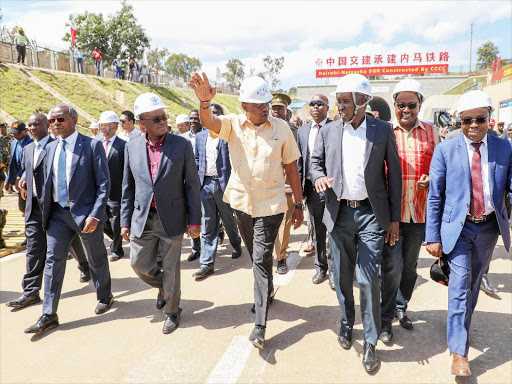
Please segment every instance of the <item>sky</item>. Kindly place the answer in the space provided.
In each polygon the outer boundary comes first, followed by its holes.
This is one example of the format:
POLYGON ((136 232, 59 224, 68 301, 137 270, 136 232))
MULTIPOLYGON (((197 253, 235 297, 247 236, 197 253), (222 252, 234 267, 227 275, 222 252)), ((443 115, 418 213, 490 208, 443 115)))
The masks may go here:
MULTIPOLYGON (((268 55, 285 58, 285 63, 280 75, 281 82, 277 87, 285 89, 299 85, 311 85, 338 81, 334 79, 316 79, 317 59, 322 59, 324 69, 329 68, 325 63, 330 56, 338 63, 338 57, 356 57, 381 55, 409 53, 412 57, 414 53, 438 52, 449 52, 450 71, 467 71, 469 64, 470 40, 470 25, 473 24, 472 67, 476 62, 476 49, 489 39, 497 45, 503 58, 512 58, 512 1, 502 1, 277 1, 131 1, 136 16, 151 40, 151 47, 167 48, 172 53, 182 53, 201 59, 203 69, 211 79, 215 79, 217 67, 224 73, 226 61, 238 57, 245 65, 247 74, 251 68, 257 73, 263 70, 262 58, 268 55)), ((87 11, 109 15, 121 9, 120 1, 100 0, 48 1, 0 0, 0 6, 3 17, 2 26, 23 26, 29 38, 36 38, 38 45, 56 49, 66 48, 68 44, 60 40, 69 29, 65 25, 70 14, 87 11)))

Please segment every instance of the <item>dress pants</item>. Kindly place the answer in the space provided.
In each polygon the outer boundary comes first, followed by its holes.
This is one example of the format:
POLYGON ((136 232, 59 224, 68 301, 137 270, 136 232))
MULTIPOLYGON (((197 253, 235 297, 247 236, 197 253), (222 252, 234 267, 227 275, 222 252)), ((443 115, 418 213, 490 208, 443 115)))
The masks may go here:
POLYGON ((381 307, 381 315, 382 321, 391 322, 394 318, 396 309, 407 310, 408 303, 411 299, 417 277, 417 264, 422 243, 425 236, 425 223, 406 223, 400 222, 399 227, 399 239, 392 247, 389 243, 385 243, 383 250, 383 257, 381 271, 382 278, 381 291, 382 298, 381 307))
POLYGON ((202 224, 201 227, 202 231, 201 236, 201 247, 200 266, 214 266, 218 243, 220 223, 220 219, 222 219, 227 235, 232 246, 235 251, 241 251, 241 241, 230 205, 223 201, 223 192, 218 179, 206 176, 201 190, 202 224))
MULTIPOLYGON (((22 280, 22 284, 24 295, 29 296, 38 294, 41 289, 47 249, 47 243, 46 234, 42 226, 42 213, 37 198, 33 197, 32 202, 32 207, 30 216, 25 221, 25 230, 27 241, 26 268, 26 272, 22 280)), ((83 272, 89 271, 89 267, 82 244, 78 235, 74 235, 68 252, 78 261, 78 269, 83 272)))
POLYGON ((448 262, 450 269, 448 292, 447 340, 449 349, 452 353, 467 356, 469 347, 468 337, 470 328, 472 315, 476 306, 480 289, 481 279, 490 262, 498 238, 499 230, 496 218, 493 213, 487 222, 477 224, 467 220, 453 250, 448 255, 448 262))
POLYGON ((286 193, 287 203, 287 210, 283 220, 279 228, 278 234, 275 240, 274 251, 275 256, 277 261, 281 260, 286 259, 288 246, 289 244, 293 213, 295 208, 294 209, 293 193, 286 193))
POLYGON ((106 207, 107 219, 104 226, 104 232, 112 241, 110 248, 111 255, 115 254, 120 256, 124 256, 124 251, 122 247, 122 240, 120 224, 120 202, 111 201, 109 200, 106 207))
POLYGON ((270 294, 273 289, 273 281, 272 270, 273 262, 272 253, 281 222, 283 221, 283 213, 270 216, 254 218, 250 215, 241 211, 235 210, 235 218, 241 235, 253 263, 254 285, 255 317, 255 325, 266 326, 267 315, 270 302, 270 294))
POLYGON ((332 265, 331 259, 328 257, 326 249, 327 237, 327 230, 325 225, 323 222, 323 217, 325 206, 324 196, 319 194, 314 187, 311 181, 308 178, 305 183, 304 192, 312 229, 312 234, 313 244, 315 247, 315 268, 317 272, 326 272, 331 269, 332 265))
POLYGON ((371 206, 362 206, 354 209, 341 203, 335 225, 330 235, 329 241, 332 258, 332 267, 336 292, 340 306, 341 314, 341 328, 346 331, 352 331, 355 320, 355 306, 353 292, 354 269, 360 290, 360 307, 364 333, 364 341, 376 346, 380 330, 380 281, 379 270, 382 259, 382 250, 384 243, 386 231, 380 228, 371 206))
POLYGON ((93 284, 96 290, 98 301, 111 296, 111 281, 106 248, 103 242, 103 221, 99 221, 95 230, 90 233, 82 233, 80 228, 76 224, 68 208, 62 208, 58 203, 53 203, 47 230, 47 252, 44 276, 44 289, 43 314, 51 315, 56 313, 61 293, 69 247, 75 235, 79 235, 87 255, 93 284))
POLYGON ((170 237, 165 231, 156 210, 151 209, 148 216, 144 229, 140 237, 130 236, 130 253, 131 265, 137 275, 146 283, 155 288, 163 288, 165 304, 163 312, 168 315, 175 315, 179 314, 179 307, 181 294, 180 281, 180 258, 183 238, 183 234, 170 237), (159 251, 159 247, 161 248, 162 262, 162 269, 157 264, 157 255, 159 251))

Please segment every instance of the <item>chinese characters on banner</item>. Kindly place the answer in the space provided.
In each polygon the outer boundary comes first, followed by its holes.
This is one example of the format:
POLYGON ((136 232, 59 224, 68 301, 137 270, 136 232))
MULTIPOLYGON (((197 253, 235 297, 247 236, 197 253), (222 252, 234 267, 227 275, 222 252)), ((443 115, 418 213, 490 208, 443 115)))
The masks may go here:
POLYGON ((316 59, 316 77, 340 77, 350 73, 358 73, 369 76, 388 75, 416 74, 433 73, 444 73, 448 72, 449 52, 415 52, 413 53, 391 54, 384 54, 353 56, 348 56, 330 57, 323 59, 320 58, 316 59))

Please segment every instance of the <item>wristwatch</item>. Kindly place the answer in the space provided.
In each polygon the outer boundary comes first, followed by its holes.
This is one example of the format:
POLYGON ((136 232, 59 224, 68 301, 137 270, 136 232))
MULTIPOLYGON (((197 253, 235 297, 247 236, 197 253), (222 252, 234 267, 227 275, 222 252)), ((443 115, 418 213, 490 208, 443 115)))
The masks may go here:
POLYGON ((304 209, 304 206, 302 202, 298 202, 294 204, 295 209, 302 210, 304 209))

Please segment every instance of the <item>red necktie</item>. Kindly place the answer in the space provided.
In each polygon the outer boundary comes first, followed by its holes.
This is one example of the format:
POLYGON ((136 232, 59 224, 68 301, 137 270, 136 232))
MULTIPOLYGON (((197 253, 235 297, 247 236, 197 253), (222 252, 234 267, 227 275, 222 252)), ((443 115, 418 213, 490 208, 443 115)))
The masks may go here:
POLYGON ((473 143, 472 144, 475 149, 472 159, 471 168, 471 193, 470 214, 478 218, 482 217, 485 211, 485 207, 484 198, 482 177, 481 160, 481 154, 479 149, 482 143, 483 142, 473 143))
POLYGON ((316 145, 316 141, 318 137, 321 127, 321 125, 319 124, 315 124, 314 128, 315 126, 317 129, 317 131, 315 137, 315 141, 314 141, 316 145))

